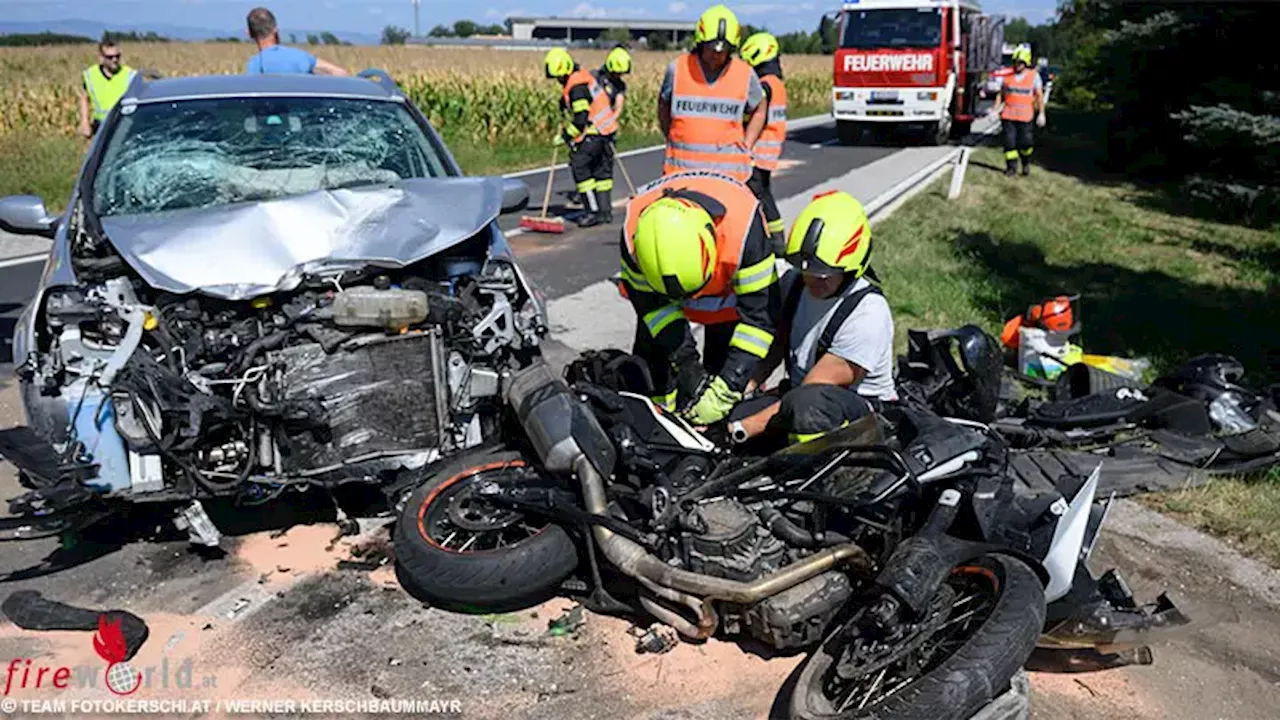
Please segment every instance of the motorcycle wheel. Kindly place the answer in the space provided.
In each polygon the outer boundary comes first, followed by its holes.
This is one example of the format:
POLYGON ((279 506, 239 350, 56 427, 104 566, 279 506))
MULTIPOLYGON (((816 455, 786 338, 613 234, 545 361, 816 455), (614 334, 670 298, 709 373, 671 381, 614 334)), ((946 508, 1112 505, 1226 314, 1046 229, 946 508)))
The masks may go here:
POLYGON ((890 646, 859 639, 855 630, 863 620, 861 612, 832 632, 807 660, 800 672, 791 702, 791 717, 804 720, 870 718, 965 720, 1010 687, 1011 678, 1029 657, 1042 630, 1046 612, 1042 585, 1033 571, 1018 559, 999 555, 990 555, 956 568, 935 598, 929 616, 890 646))
POLYGON ((418 487, 406 502, 396 526, 394 543, 397 575, 409 593, 437 607, 464 612, 503 612, 530 607, 551 597, 578 565, 578 551, 565 529, 549 521, 485 501, 475 490, 487 483, 551 484, 519 452, 468 453, 449 465, 418 487))

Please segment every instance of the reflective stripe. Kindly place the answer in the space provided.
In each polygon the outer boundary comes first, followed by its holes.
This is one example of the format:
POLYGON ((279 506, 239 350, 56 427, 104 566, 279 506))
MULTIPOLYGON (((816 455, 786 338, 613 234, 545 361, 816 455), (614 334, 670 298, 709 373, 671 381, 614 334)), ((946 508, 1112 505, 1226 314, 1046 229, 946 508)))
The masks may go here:
POLYGON ((683 301, 683 308, 697 312, 714 312, 736 307, 736 296, 730 295, 725 297, 707 296, 687 299, 683 301))
POLYGON ((590 110, 591 104, 590 100, 584 99, 573 100, 571 110, 575 113, 582 112, 586 112, 590 110))
POLYGON ((767 222, 767 229, 770 234, 778 233, 785 230, 785 221, 780 218, 779 219, 767 222))
POLYGON ((707 97, 692 95, 674 95, 672 99, 671 111, 673 116, 694 117, 733 120, 741 118, 745 105, 745 100, 714 97, 707 97))
POLYGON ((671 158, 666 161, 666 165, 673 168, 686 169, 713 169, 729 173, 734 177, 749 176, 750 172, 750 163, 734 163, 704 162, 688 160, 677 158, 671 158))
POLYGON ((596 180, 596 189, 602 191, 611 191, 613 187, 613 179, 606 179, 604 180, 596 180))
POLYGON ((737 155, 742 153, 741 148, 734 145, 722 145, 699 143, 691 143, 679 141, 672 141, 667 144, 671 149, 704 153, 737 155))
POLYGON ((646 314, 643 319, 645 324, 649 331, 651 336, 656 338, 663 330, 674 322, 683 318, 679 305, 672 303, 659 309, 646 314))
POLYGON ((746 325, 740 322, 736 327, 730 341, 730 347, 734 347, 762 359, 767 355, 774 338, 772 334, 758 328, 746 325))
POLYGON ((776 257, 771 253, 767 258, 752 266, 741 268, 734 275, 734 292, 738 294, 750 294, 767 288, 777 280, 776 269, 776 257))
POLYGON ((636 290, 647 292, 652 292, 653 288, 641 274, 632 270, 624 262, 622 265, 621 277, 624 282, 636 290))
POLYGON ((789 433, 789 440, 794 443, 804 443, 812 441, 822 437, 831 432, 847 427, 850 423, 846 420, 840 424, 840 426, 831 430, 817 433, 789 433))
POLYGON ((593 179, 589 179, 576 183, 576 189, 580 192, 584 192, 592 190, 596 187, 596 181, 593 179))
POLYGON ((787 108, 785 105, 781 106, 776 106, 770 105, 768 116, 768 123, 785 122, 787 117, 787 108))
POLYGON ((663 395, 650 396, 651 401, 656 405, 666 410, 674 412, 676 408, 677 390, 673 390, 663 395))
POLYGON ((1016 160, 1018 157, 1018 151, 1015 149, 1011 150, 1004 151, 1004 156, 1006 160, 1016 160))
POLYGON ((1025 148, 1018 151, 1024 156, 1030 156, 1034 152, 1034 148, 1025 148))
POLYGON ((758 140, 754 147, 757 148, 776 148, 780 150, 783 146, 783 142, 770 140, 758 140))

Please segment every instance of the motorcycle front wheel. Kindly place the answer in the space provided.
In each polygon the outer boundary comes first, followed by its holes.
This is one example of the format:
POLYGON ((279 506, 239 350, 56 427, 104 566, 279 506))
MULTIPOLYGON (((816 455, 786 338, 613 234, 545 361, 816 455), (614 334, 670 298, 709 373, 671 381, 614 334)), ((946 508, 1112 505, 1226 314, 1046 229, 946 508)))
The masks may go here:
POLYGON ((1007 556, 990 555, 956 568, 935 597, 928 615, 891 642, 866 637, 858 628, 865 621, 861 612, 830 634, 806 661, 799 675, 791 703, 791 717, 806 720, 870 718, 913 720, 964 720, 971 717, 986 704, 1010 688, 1011 679, 1033 651, 1045 619, 1045 598, 1040 580, 1025 563, 1007 556))
POLYGON ((406 502, 396 526, 394 544, 397 575, 408 592, 434 606, 464 612, 505 612, 529 607, 550 598, 577 566, 579 556, 573 540, 563 528, 548 521, 487 500, 481 490, 492 484, 546 485, 552 483, 516 451, 470 453, 457 459, 418 487, 406 502))

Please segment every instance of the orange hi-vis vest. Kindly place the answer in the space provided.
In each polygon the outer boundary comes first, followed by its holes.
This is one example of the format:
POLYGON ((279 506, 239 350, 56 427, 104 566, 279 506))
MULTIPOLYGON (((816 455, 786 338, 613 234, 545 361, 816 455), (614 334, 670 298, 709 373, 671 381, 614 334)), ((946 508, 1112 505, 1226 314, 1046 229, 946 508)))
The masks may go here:
POLYGON ((587 84, 591 98, 588 111, 589 123, 588 129, 572 140, 575 143, 579 142, 588 134, 598 134, 607 136, 616 133, 617 129, 616 117, 608 96, 594 75, 587 70, 577 69, 570 75, 564 86, 563 93, 563 102, 571 113, 575 113, 570 96, 570 90, 578 85, 587 84))
POLYGON ((604 70, 592 71, 593 76, 604 93, 609 104, 608 123, 612 124, 613 129, 612 133, 601 133, 608 134, 616 133, 620 126, 620 111, 615 104, 616 101, 615 94, 610 93, 610 87, 607 80, 602 77, 604 70))
POLYGON ((1002 91, 1005 105, 1001 113, 1002 119, 1020 122, 1028 122, 1034 120, 1034 99, 1036 74, 1029 69, 1020 74, 1011 74, 1004 77, 1002 91))
POLYGON ((671 102, 671 119, 663 171, 666 175, 693 170, 715 171, 745 183, 751 176, 750 149, 746 147, 743 120, 753 69, 742 59, 731 58, 714 83, 708 83, 696 55, 687 53, 676 60, 671 102))
POLYGON ((739 317, 736 308, 735 275, 741 266, 746 239, 756 215, 760 213, 759 203, 754 194, 744 185, 727 176, 713 172, 699 171, 665 176, 640 189, 640 194, 628 203, 624 237, 627 252, 634 259, 634 236, 640 215, 645 208, 671 191, 687 190, 710 196, 725 207, 724 216, 713 218, 716 243, 716 264, 709 282, 694 297, 682 301, 682 311, 687 320, 706 325, 737 321, 739 317))
POLYGON ((786 135, 787 109, 787 94, 783 81, 777 75, 768 75, 761 78, 762 83, 769 88, 768 118, 767 124, 752 149, 752 160, 755 167, 770 172, 776 169, 780 158, 786 135))

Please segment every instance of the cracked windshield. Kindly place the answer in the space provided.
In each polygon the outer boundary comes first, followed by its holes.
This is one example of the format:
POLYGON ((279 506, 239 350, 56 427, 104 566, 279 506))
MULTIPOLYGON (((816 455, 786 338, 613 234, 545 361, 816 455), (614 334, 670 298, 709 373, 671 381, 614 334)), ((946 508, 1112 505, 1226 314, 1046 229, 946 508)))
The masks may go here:
POLYGON ((95 209, 100 216, 146 214, 169 210, 206 208, 240 202, 269 200, 316 191, 382 184, 410 178, 436 177, 447 174, 440 155, 403 106, 390 102, 325 98, 255 98, 143 104, 123 120, 111 139, 94 182, 95 209))

